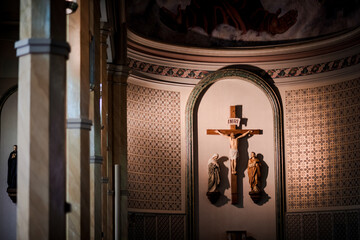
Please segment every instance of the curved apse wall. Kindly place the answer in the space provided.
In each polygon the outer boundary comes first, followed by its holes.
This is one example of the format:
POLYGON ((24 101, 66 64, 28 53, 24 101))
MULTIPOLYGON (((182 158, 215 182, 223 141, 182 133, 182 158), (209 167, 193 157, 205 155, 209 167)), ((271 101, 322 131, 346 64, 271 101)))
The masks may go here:
POLYGON ((292 214, 287 214, 287 239, 294 239, 300 235, 303 239, 309 237, 316 238, 320 236, 330 239, 358 239, 359 235, 360 202, 360 79, 353 80, 325 86, 295 90, 285 92, 286 133, 287 212, 292 214))
POLYGON ((129 193, 128 197, 129 217, 129 239, 175 239, 183 240, 185 236, 185 215, 182 208, 183 202, 181 163, 181 136, 180 113, 180 92, 163 90, 145 87, 132 84, 128 84, 127 92, 128 136, 128 187, 129 193))
POLYGON ((177 92, 160 90, 142 87, 130 83, 128 86, 128 161, 129 205, 129 209, 137 209, 177 211, 181 211, 181 152, 180 143, 181 139, 180 124, 180 94, 177 92))

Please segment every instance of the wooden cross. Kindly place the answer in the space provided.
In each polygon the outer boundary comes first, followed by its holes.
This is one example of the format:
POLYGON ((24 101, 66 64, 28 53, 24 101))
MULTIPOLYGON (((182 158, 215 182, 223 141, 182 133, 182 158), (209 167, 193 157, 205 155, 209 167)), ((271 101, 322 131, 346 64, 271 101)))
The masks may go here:
MULTIPOLYGON (((234 135, 247 133, 247 131, 251 131, 251 135, 258 134, 262 134, 262 130, 258 129, 247 129, 245 130, 241 129, 237 129, 236 125, 232 125, 231 124, 230 129, 207 129, 207 135, 218 135, 217 130, 226 135, 231 135, 229 134, 234 133, 234 135)), ((238 202, 238 195, 237 176, 239 175, 231 173, 231 194, 232 204, 237 204, 238 202)), ((236 106, 230 106, 230 118, 236 118, 236 106)))

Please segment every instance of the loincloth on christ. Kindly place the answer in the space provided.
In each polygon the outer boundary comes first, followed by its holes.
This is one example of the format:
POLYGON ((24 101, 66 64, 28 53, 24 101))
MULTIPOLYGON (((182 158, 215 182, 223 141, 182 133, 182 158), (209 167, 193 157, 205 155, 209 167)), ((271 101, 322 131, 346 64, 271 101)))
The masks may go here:
POLYGON ((229 159, 232 160, 236 160, 238 155, 238 150, 236 149, 230 149, 229 154, 229 159))

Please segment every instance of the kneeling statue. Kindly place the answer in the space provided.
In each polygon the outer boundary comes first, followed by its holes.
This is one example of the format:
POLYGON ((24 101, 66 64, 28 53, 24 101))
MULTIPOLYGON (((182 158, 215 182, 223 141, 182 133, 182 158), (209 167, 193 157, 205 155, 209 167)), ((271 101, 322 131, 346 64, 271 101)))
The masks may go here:
POLYGON ((218 199, 220 196, 220 192, 218 191, 218 187, 220 183, 220 167, 218 163, 219 156, 218 154, 214 154, 208 161, 208 187, 207 196, 210 201, 210 202, 214 204, 218 199))

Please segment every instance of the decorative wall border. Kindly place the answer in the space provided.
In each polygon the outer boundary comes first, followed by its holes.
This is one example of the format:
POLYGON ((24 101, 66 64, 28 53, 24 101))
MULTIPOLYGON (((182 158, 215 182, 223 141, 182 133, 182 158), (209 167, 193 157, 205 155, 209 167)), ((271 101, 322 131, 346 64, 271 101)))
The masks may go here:
POLYGON ((353 66, 360 63, 360 53, 348 57, 342 58, 327 62, 309 65, 296 67, 287 68, 279 69, 270 69, 265 71, 273 78, 279 78, 294 77, 310 75, 320 73, 331 72, 329 71, 339 70, 348 67, 353 66))
POLYGON ((221 69, 204 77, 194 88, 190 94, 186 106, 186 131, 187 151, 186 174, 186 181, 187 203, 186 207, 187 217, 187 228, 188 239, 196 239, 195 226, 195 163, 196 153, 194 150, 196 147, 194 137, 196 129, 196 116, 197 107, 200 102, 203 95, 210 86, 216 82, 229 78, 239 80, 250 82, 260 88, 265 93, 269 100, 273 110, 274 116, 274 132, 275 150, 276 170, 275 168, 276 207, 277 239, 284 240, 284 232, 285 196, 285 186, 284 147, 283 111, 280 96, 277 89, 264 79, 253 73, 242 69, 230 68, 225 69, 221 69))
POLYGON ((148 63, 128 58, 128 66, 132 69, 147 73, 170 77, 188 78, 193 79, 201 79, 208 74, 212 72, 211 71, 207 71, 194 69, 189 69, 174 67, 165 66, 148 63))
MULTIPOLYGON (((326 62, 316 64, 300 66, 296 67, 273 69, 265 70, 273 79, 291 77, 305 76, 315 74, 328 72, 338 70, 356 65, 360 63, 360 53, 354 55, 326 62)), ((129 58, 128 61, 128 66, 132 69, 147 73, 164 76, 170 77, 174 77, 194 79, 201 79, 207 75, 214 72, 196 69, 188 69, 184 68, 172 67, 160 65, 144 62, 129 58)))

